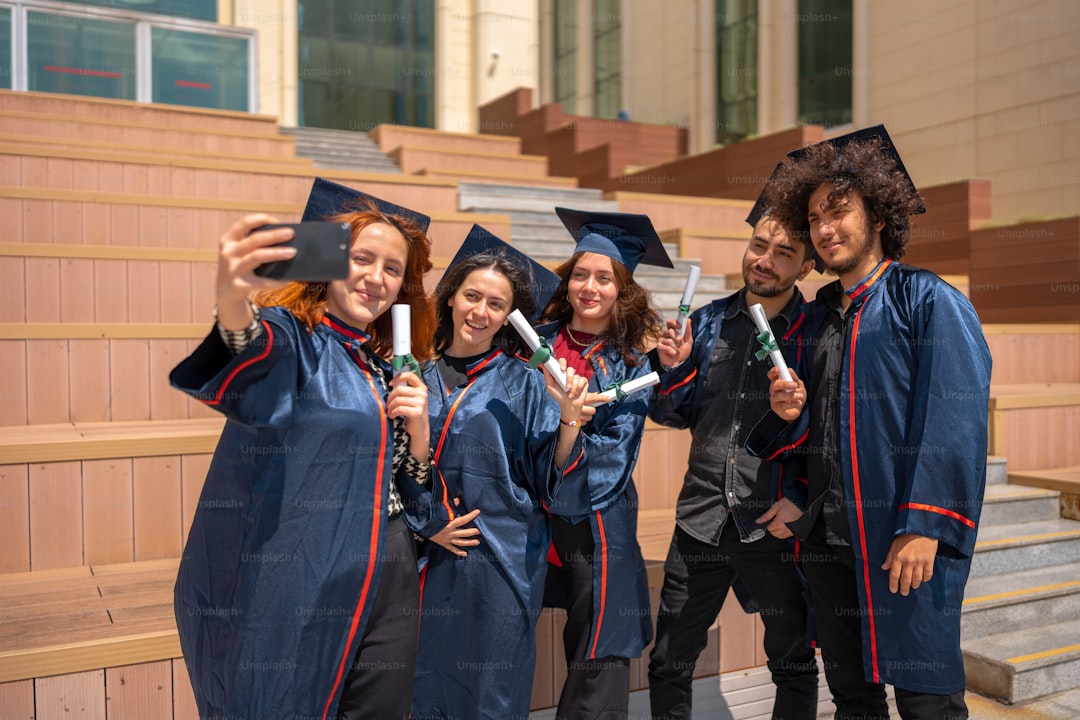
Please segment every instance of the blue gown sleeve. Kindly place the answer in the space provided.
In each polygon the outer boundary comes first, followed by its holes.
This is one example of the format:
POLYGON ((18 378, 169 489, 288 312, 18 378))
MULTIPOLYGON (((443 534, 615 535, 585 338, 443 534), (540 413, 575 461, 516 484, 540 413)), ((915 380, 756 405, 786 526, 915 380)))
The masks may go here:
POLYGON ((442 530, 451 519, 445 503, 445 486, 437 469, 433 464, 429 481, 425 484, 417 483, 414 477, 404 468, 399 470, 395 479, 404 507, 403 520, 412 531, 425 538, 430 538, 442 530))
POLYGON ((648 407, 648 415, 653 421, 665 426, 678 429, 692 428, 696 426, 697 414, 697 388, 702 369, 708 367, 710 348, 700 340, 704 307, 693 313, 690 318, 693 331, 693 344, 690 356, 679 366, 661 374, 661 380, 648 407))
POLYGON ((233 356, 215 326, 197 349, 170 373, 170 384, 221 413, 231 420, 257 428, 286 428, 291 422, 296 392, 303 384, 300 353, 312 350, 307 333, 292 314, 279 308, 265 308, 262 313, 263 332, 239 355, 233 356))
POLYGON ((572 452, 562 483, 562 488, 549 507, 551 513, 558 516, 576 518, 604 508, 619 500, 631 479, 644 427, 645 416, 648 408, 647 393, 636 393, 614 403, 601 407, 594 418, 579 435, 580 455, 572 452))
POLYGON ((895 535, 908 533, 934 538, 968 558, 973 554, 984 487, 991 359, 978 316, 968 300, 951 287, 942 283, 915 305, 921 317, 916 325, 918 335, 913 338, 917 367, 913 389, 915 400, 904 454, 908 462, 905 485, 901 490, 895 535))

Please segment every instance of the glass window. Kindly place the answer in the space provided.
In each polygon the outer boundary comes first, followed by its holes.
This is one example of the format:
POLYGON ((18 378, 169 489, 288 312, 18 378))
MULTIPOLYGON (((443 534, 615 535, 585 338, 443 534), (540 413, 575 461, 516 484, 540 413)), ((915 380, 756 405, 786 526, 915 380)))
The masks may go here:
POLYGON ((595 99, 594 116, 614 119, 621 109, 621 25, 620 0, 595 0, 594 31, 594 77, 595 99))
POLYGON ((758 0, 718 0, 716 19, 716 51, 717 55, 716 116, 717 124, 716 143, 727 144, 757 132, 758 68, 757 58, 758 42, 758 0))
POLYGON ((799 0, 797 17, 799 52, 799 122, 829 126, 852 123, 852 0, 799 0))
POLYGON ((577 81, 576 76, 577 54, 577 0, 555 0, 554 11, 554 101, 560 103, 564 112, 574 114, 576 110, 577 81))
POLYGON ((12 13, 9 7, 0 7, 0 88, 9 89, 13 87, 12 62, 12 13))
POLYGON ((136 49, 134 24, 99 20, 54 13, 27 12, 28 64, 28 90, 65 93, 134 100, 136 96, 136 49))
POLYGON ((248 95, 249 71, 248 43, 246 39, 153 27, 151 35, 153 90, 152 102, 242 111, 249 110, 248 95))
POLYGON ((217 22, 217 0, 72 0, 79 4, 156 14, 217 22))
POLYGON ((381 123, 390 123, 426 127, 434 127, 434 0, 372 0, 362 3, 345 0, 299 0, 299 125, 365 131, 381 123))

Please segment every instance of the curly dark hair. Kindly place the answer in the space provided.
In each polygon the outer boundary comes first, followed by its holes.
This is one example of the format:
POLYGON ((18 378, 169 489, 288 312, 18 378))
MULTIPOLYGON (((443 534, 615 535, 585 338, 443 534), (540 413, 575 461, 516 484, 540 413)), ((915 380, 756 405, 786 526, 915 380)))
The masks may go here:
POLYGON ((873 137, 866 140, 854 140, 838 148, 834 144, 825 142, 806 148, 797 159, 785 158, 766 190, 768 203, 772 208, 772 215, 797 239, 809 241, 808 203, 811 195, 824 183, 832 186, 826 201, 831 205, 855 192, 864 201, 869 221, 885 223, 881 233, 882 250, 885 256, 898 260, 903 257, 910 234, 910 217, 920 205, 920 198, 911 188, 908 177, 898 169, 895 159, 882 150, 880 139, 873 137))
MULTIPOLYGON (((531 292, 533 281, 531 271, 509 257, 503 251, 491 251, 473 255, 451 267, 439 284, 434 299, 437 324, 434 337, 434 348, 436 353, 442 353, 452 344, 454 333, 452 310, 448 304, 469 275, 476 270, 492 269, 505 277, 509 282, 513 295, 511 307, 519 310, 527 318, 531 318, 536 308, 531 292)), ((503 348, 508 354, 513 355, 523 351, 523 344, 517 331, 509 324, 497 330, 492 342, 493 346, 503 348)))
MULTIPOLYGON (((363 199, 341 213, 325 219, 331 222, 350 223, 353 244, 364 228, 375 223, 384 223, 398 230, 405 239, 408 255, 401 288, 396 299, 397 303, 409 304, 411 308, 411 352, 418 361, 431 358, 430 342, 435 324, 435 316, 423 285, 423 275, 433 267, 430 260, 431 242, 424 231, 408 216, 382 213, 370 200, 363 199)), ((282 288, 257 293, 254 300, 260 307, 282 306, 294 314, 310 331, 320 323, 325 313, 329 283, 323 282, 293 282, 282 288)), ((386 360, 392 356, 392 313, 385 312, 373 321, 368 329, 371 336, 367 346, 386 360)))
MULTIPOLYGON (((606 335, 607 341, 619 349, 627 366, 633 367, 639 365, 643 356, 635 356, 635 350, 643 354, 659 339, 664 329, 664 323, 660 315, 652 305, 649 293, 635 281, 632 275, 621 262, 611 259, 613 272, 618 289, 618 296, 612 309, 610 323, 606 335)), ((567 323, 573 318, 573 309, 568 298, 568 283, 574 268, 584 252, 576 252, 570 259, 556 268, 555 272, 562 280, 544 311, 541 321, 567 323)))

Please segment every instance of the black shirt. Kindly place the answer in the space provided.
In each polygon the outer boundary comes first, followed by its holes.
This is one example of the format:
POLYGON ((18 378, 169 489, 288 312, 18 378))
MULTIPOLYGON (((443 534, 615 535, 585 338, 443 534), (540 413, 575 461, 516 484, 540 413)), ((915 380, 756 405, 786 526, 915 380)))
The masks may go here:
MULTIPOLYGON (((687 471, 677 505, 677 525, 700 542, 719 544, 722 529, 729 516, 733 517, 743 541, 757 540, 765 535, 765 529, 753 521, 777 501, 771 490, 770 465, 750 455, 745 448, 747 437, 759 418, 770 410, 767 373, 772 364, 767 356, 759 360, 755 354, 761 347, 756 338, 758 331, 748 311, 745 288, 726 308, 698 400, 698 418, 693 432, 687 471)), ((801 296, 795 295, 778 315, 769 320, 775 336, 779 341, 800 316, 801 296)))
POLYGON ((468 380, 467 369, 473 364, 485 357, 491 350, 474 356, 462 358, 453 357, 445 354, 441 356, 438 362, 439 371, 447 388, 451 389, 466 384, 468 380))

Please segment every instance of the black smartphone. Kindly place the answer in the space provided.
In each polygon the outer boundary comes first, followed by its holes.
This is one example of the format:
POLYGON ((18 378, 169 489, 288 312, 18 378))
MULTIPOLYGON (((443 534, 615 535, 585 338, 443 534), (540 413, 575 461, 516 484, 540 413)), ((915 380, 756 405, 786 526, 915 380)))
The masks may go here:
POLYGON ((295 247, 297 251, 296 255, 288 260, 266 263, 254 269, 256 275, 273 279, 318 282, 346 278, 349 273, 349 254, 351 242, 351 226, 347 223, 315 222, 264 225, 251 232, 288 227, 294 229, 294 238, 279 245, 295 247))

